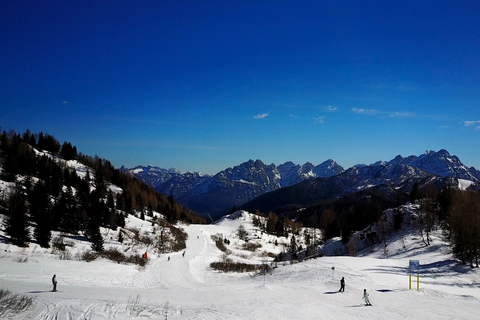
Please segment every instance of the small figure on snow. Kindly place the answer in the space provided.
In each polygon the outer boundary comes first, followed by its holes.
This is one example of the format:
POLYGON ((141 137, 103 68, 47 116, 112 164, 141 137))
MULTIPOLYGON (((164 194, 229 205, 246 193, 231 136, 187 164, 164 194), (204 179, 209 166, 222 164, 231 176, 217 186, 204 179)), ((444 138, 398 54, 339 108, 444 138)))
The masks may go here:
POLYGON ((182 257, 186 256, 185 255, 185 250, 182 254, 182 257))
POLYGON ((56 287, 57 285, 56 275, 54 274, 52 278, 53 289, 52 292, 56 292, 57 291, 56 287))
POLYGON ((340 279, 340 284, 341 286, 339 290, 339 292, 344 292, 345 290, 345 281, 343 276, 341 280, 340 279))
POLYGON ((167 261, 170 261, 170 257, 169 255, 167 261))
POLYGON ((369 295, 366 290, 365 288, 364 291, 363 298, 365 301, 365 305, 367 306, 371 306, 370 300, 369 299, 369 295))

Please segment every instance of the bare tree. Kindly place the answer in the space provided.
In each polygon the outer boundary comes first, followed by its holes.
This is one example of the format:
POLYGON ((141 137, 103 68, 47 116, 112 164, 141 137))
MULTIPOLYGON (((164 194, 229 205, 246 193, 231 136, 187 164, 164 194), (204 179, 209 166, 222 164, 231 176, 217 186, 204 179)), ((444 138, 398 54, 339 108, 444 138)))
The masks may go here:
POLYGON ((379 236, 384 246, 384 254, 386 255, 388 251, 387 248, 387 238, 390 232, 390 225, 388 222, 385 214, 382 214, 382 215, 376 225, 379 236))
POLYGON ((468 263, 472 267, 477 267, 479 266, 478 262, 480 253, 480 194, 476 191, 456 191, 448 220, 448 224, 451 234, 451 238, 454 254, 464 263, 468 263))

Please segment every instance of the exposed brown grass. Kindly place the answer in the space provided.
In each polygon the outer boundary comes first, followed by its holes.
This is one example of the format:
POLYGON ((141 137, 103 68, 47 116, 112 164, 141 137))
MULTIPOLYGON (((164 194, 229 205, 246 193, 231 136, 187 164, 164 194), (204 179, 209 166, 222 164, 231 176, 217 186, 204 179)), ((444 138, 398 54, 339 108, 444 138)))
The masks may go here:
POLYGON ((258 249, 262 247, 262 245, 258 243, 254 242, 246 242, 248 243, 244 243, 242 247, 245 250, 254 252, 258 249))
POLYGON ((218 262, 214 262, 210 265, 213 269, 225 272, 263 272, 265 271, 270 272, 271 271, 271 267, 265 264, 260 265, 256 265, 244 263, 234 262, 228 260, 226 261, 218 262))

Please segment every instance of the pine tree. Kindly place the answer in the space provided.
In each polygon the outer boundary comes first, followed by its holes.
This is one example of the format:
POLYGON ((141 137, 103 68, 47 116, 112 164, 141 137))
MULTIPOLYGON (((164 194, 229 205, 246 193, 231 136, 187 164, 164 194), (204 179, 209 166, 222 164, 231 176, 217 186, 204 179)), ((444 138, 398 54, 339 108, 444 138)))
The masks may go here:
POLYGON ((122 232, 123 233, 121 229, 119 232, 118 238, 118 242, 123 243, 124 239, 123 238, 122 232))
POLYGON ((104 221, 107 227, 109 227, 113 229, 117 226, 117 221, 115 211, 115 206, 113 194, 110 190, 107 195, 107 200, 106 204, 104 221))
POLYGON ((78 214, 77 202, 72 189, 69 185, 66 190, 66 191, 61 193, 60 197, 55 206, 54 213, 53 215, 55 220, 53 224, 58 226, 61 230, 74 234, 78 233, 80 228, 80 224, 78 214))
POLYGON ((49 197, 47 190, 43 182, 38 182, 32 189, 29 195, 30 209, 30 215, 36 224, 34 232, 34 237, 35 239, 41 247, 48 248, 50 247, 51 233, 50 208, 50 204, 49 197))
POLYGON ((294 235, 292 235, 290 242, 289 251, 291 255, 291 256, 295 258, 296 256, 297 249, 297 245, 296 240, 294 235))
POLYGON ((268 215, 266 225, 266 232, 269 234, 274 234, 275 232, 275 228, 278 218, 274 212, 270 212, 268 215))
POLYGON ((15 191, 17 192, 12 193, 9 199, 8 204, 8 209, 9 213, 6 222, 6 232, 10 237, 11 243, 15 245, 25 247, 30 240, 28 225, 27 208, 26 206, 24 197, 19 191, 15 191))
POLYGON ((276 220, 275 227, 275 231, 276 235, 280 236, 284 236, 286 232, 285 231, 285 227, 284 218, 279 218, 276 220))
POLYGON ((419 187, 418 183, 416 181, 413 186, 409 196, 410 200, 412 203, 417 200, 421 199, 422 197, 419 187))
POLYGON ((63 146, 62 144, 61 153, 62 155, 65 160, 71 160, 76 158, 77 156, 77 151, 76 147, 72 147, 71 143, 64 142, 63 146))
POLYGON ((91 246, 92 250, 99 252, 104 250, 104 243, 103 238, 100 231, 100 227, 98 223, 94 217, 90 217, 89 220, 88 224, 88 228, 86 231, 86 235, 87 239, 91 242, 91 246))

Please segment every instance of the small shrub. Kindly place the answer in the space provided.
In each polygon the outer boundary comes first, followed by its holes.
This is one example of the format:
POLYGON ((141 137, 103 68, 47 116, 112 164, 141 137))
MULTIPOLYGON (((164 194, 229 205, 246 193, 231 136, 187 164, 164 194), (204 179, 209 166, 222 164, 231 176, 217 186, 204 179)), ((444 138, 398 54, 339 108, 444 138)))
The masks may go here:
POLYGON ((0 289, 0 318, 10 318, 17 315, 22 312, 26 311, 34 305, 34 298, 24 295, 17 294, 13 294, 8 290, 0 289))
POLYGON ((146 264, 148 260, 144 258, 137 254, 127 256, 119 250, 115 248, 110 248, 110 249, 99 252, 98 255, 102 257, 118 263, 129 263, 138 265, 142 267, 144 267, 146 264))
POLYGON ((129 297, 126 308, 127 313, 131 316, 136 318, 139 317, 144 317, 151 318, 151 316, 160 315, 165 314, 165 310, 168 314, 168 301, 164 309, 156 304, 145 304, 141 302, 141 297, 138 293, 137 296, 134 298, 129 297))
POLYGON ((218 238, 215 242, 216 245, 218 249, 222 251, 222 252, 226 252, 228 250, 223 241, 221 238, 218 238))
POLYGON ((186 243, 187 237, 188 235, 181 229, 177 228, 172 225, 170 228, 170 230, 175 240, 173 244, 172 245, 172 249, 175 253, 176 252, 186 249, 186 243))
POLYGON ((269 252, 265 250, 265 251, 262 252, 261 256, 264 257, 268 257, 274 259, 276 258, 276 254, 271 252, 269 252))
POLYGON ((242 225, 240 225, 237 231, 237 236, 238 234, 239 239, 244 240, 246 240, 247 235, 248 237, 248 232, 246 231, 244 226, 242 225))
POLYGON ((64 250, 66 251, 60 251, 58 252, 58 256, 60 260, 71 260, 72 258, 72 256, 69 250, 64 250))
POLYGON ((251 251, 253 252, 262 247, 262 245, 258 243, 252 242, 248 242, 243 244, 243 249, 246 250, 251 251))
POLYGON ((90 262, 96 260, 98 256, 99 255, 95 252, 91 251, 86 251, 84 252, 80 252, 76 254, 76 259, 82 261, 90 262))
POLYGON ((213 269, 225 272, 259 272, 263 273, 265 271, 270 272, 271 271, 271 267, 267 265, 263 264, 264 265, 256 265, 244 263, 234 262, 233 262, 229 260, 225 261, 219 262, 214 262, 210 265, 213 269))
POLYGON ((99 253, 100 256, 107 259, 114 261, 118 263, 122 263, 126 261, 126 256, 116 248, 110 248, 112 249, 105 250, 99 253))
POLYGON ((160 236, 156 244, 156 248, 159 252, 163 253, 170 252, 178 252, 186 249, 186 240, 188 236, 181 228, 178 228, 171 224, 162 220, 155 222, 161 227, 160 236))
POLYGON ((16 258, 12 261, 20 263, 24 263, 28 262, 28 256, 20 256, 16 258))
POLYGON ((52 246, 54 251, 57 250, 64 251, 66 246, 66 245, 64 242, 64 237, 62 236, 57 236, 59 237, 54 237, 52 240, 52 246))
POLYGON ((145 259, 139 255, 130 255, 132 256, 128 256, 125 262, 128 263, 139 265, 140 267, 144 267, 147 263, 148 261, 149 260, 145 259))

